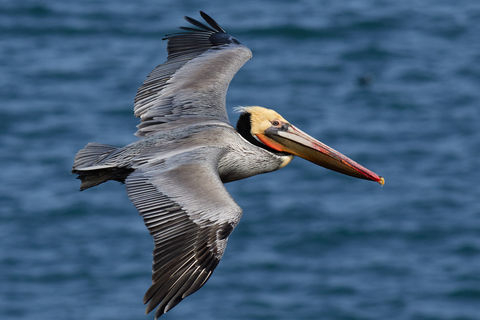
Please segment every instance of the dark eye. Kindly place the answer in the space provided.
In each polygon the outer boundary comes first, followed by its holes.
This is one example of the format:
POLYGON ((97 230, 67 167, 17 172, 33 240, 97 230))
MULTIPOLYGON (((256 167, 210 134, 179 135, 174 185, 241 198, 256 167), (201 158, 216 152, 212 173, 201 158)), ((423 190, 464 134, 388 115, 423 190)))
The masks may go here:
POLYGON ((275 126, 279 126, 280 124, 280 122, 276 120, 274 120, 273 122, 272 120, 272 125, 275 126))

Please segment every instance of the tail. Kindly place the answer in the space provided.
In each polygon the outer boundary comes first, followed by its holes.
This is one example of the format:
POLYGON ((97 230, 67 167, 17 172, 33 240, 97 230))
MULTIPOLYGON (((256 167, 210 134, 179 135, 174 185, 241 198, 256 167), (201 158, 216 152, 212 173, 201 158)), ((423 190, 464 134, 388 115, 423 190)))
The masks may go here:
POLYGON ((80 190, 84 190, 93 187, 109 180, 114 180, 124 182, 126 178, 133 170, 125 167, 118 167, 110 163, 105 165, 104 161, 112 155, 118 148, 114 146, 96 143, 90 143, 77 153, 74 161, 72 173, 78 175, 77 179, 81 180, 80 190))

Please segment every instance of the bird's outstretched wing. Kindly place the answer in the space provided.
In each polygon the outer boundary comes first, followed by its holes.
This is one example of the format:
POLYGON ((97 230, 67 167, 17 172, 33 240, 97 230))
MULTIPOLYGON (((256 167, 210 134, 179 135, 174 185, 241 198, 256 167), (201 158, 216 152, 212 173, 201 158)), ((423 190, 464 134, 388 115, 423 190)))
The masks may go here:
POLYGON ((209 26, 186 16, 185 19, 198 28, 181 27, 185 32, 167 35, 168 43, 167 47, 168 55, 167 61, 153 70, 139 89, 135 98, 134 112, 136 116, 141 118, 141 122, 138 126, 137 136, 146 136, 156 131, 162 130, 162 124, 186 118, 196 118, 200 121, 213 119, 228 122, 228 118, 226 110, 226 93, 230 82, 236 73, 252 56, 251 51, 237 40, 228 34, 207 14, 199 12, 209 26))
POLYGON ((156 158, 151 154, 137 160, 140 164, 126 180, 126 188, 129 197, 142 216, 147 227, 154 240, 152 285, 144 296, 144 303, 148 303, 146 313, 150 312, 158 306, 155 316, 157 318, 178 304, 182 299, 198 290, 207 281, 223 255, 228 237, 240 220, 242 211, 224 187, 217 173, 217 166, 221 151, 213 148, 203 147, 165 159, 156 158))

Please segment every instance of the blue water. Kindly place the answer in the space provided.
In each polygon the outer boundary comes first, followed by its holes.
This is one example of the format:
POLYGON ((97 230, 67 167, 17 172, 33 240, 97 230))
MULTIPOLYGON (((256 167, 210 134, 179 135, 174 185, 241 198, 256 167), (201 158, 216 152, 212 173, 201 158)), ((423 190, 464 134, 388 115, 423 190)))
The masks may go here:
POLYGON ((75 153, 91 140, 121 146, 133 141, 137 120, 132 113, 133 97, 149 71, 166 59, 166 44, 160 38, 184 24, 183 14, 198 18, 198 10, 204 10, 253 51, 254 58, 241 69, 229 88, 228 104, 233 124, 238 116, 231 111, 235 106, 258 105, 273 108, 298 127, 385 177, 386 186, 333 173, 299 158, 280 171, 229 184, 227 188, 244 210, 242 221, 231 236, 225 256, 209 282, 161 319, 272 319, 383 320, 387 319, 464 320, 480 319, 480 164, 480 2, 476 0, 365 1, 220 1, 158 0, 124 1, 4 0, 0 1, 0 309, 0 319, 81 319, 154 319, 152 314, 144 316, 143 295, 150 284, 152 240, 121 185, 113 182, 79 193, 79 181, 69 174, 75 153), (359 85, 358 78, 373 75, 368 85, 359 85))

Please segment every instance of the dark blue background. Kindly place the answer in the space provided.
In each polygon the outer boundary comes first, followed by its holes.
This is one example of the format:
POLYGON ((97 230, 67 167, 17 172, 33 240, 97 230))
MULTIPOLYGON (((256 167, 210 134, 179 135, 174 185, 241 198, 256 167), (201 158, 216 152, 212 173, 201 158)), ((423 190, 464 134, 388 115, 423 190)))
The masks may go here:
POLYGON ((91 140, 121 146, 133 141, 137 120, 132 111, 134 94, 150 70, 166 59, 166 43, 160 39, 185 23, 183 14, 198 18, 198 10, 204 10, 253 51, 254 58, 243 67, 231 84, 227 100, 233 124, 238 116, 231 111, 235 106, 258 105, 273 108, 298 127, 386 178, 385 186, 332 173, 300 158, 281 171, 229 184, 228 189, 245 211, 241 222, 231 237, 225 256, 207 285, 166 315, 164 319, 356 319, 390 319, 461 320, 480 319, 480 170, 480 2, 476 0, 365 1, 265 1, 251 0, 233 1, 151 0, 129 1, 1 0, 0 13, 0 319, 50 319, 153 319, 153 315, 143 316, 142 296, 150 284, 152 240, 120 183, 110 183, 79 193, 79 183, 70 172, 75 153, 91 140), (369 86, 360 86, 357 79, 366 73, 375 76, 369 86))

